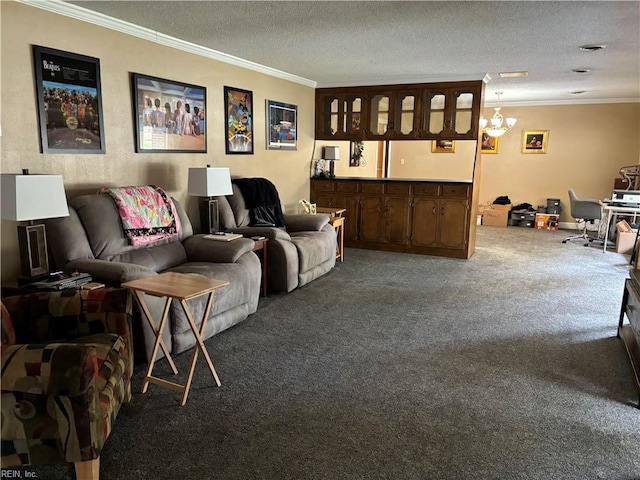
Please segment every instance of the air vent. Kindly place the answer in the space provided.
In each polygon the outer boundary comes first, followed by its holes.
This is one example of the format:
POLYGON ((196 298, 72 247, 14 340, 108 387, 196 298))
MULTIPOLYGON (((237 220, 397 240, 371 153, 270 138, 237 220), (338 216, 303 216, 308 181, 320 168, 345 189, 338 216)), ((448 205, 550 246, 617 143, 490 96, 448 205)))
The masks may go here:
POLYGON ((606 48, 606 45, 590 44, 588 45, 583 45, 579 47, 581 51, 582 50, 584 51, 593 52, 598 51, 603 49, 606 48))

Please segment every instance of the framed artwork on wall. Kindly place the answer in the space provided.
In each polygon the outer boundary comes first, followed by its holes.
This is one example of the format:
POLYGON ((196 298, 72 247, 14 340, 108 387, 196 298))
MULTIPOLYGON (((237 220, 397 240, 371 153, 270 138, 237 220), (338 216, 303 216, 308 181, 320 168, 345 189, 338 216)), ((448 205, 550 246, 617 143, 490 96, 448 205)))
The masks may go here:
POLYGON ((32 45, 34 59, 41 152, 51 154, 88 153, 105 154, 103 111, 101 96, 100 67, 99 59, 69 52, 32 45))
POLYGON ((203 87, 136 73, 132 73, 132 91, 136 147, 136 153, 207 153, 206 116, 206 88, 203 87))
POLYGON ((431 148, 432 153, 455 153, 455 141, 449 140, 433 140, 432 143, 432 150, 431 148))
POLYGON ((297 150, 297 106, 290 104, 267 100, 266 105, 267 131, 267 149, 293 150, 297 150))
POLYGON ((547 148, 549 132, 548 130, 538 130, 536 131, 523 131, 522 142, 522 154, 547 154, 547 148))
POLYGON ((236 88, 224 86, 224 101, 226 117, 225 148, 226 154, 254 154, 253 123, 252 115, 253 105, 252 92, 236 88))
POLYGON ((499 137, 492 137, 487 134, 483 132, 482 134, 481 147, 481 154, 497 154, 499 149, 499 137))

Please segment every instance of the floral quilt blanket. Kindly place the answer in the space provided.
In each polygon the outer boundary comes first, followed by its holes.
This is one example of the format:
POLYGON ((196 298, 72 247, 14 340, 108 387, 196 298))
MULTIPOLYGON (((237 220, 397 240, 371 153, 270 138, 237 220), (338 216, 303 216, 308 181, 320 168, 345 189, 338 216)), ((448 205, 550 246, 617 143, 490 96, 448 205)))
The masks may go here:
POLYGON ((147 186, 107 187, 101 189, 101 193, 109 194, 114 200, 118 209, 124 231, 132 245, 145 245, 176 236, 180 233, 179 217, 175 212, 175 207, 171 198, 162 188, 152 185, 147 186))

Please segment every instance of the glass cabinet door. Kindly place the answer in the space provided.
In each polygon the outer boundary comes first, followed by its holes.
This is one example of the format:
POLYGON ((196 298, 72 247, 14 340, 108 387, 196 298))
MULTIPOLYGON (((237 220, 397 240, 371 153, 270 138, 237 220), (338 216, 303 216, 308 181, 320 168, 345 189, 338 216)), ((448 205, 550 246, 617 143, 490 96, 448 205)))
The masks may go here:
POLYGON ((394 125, 395 135, 409 136, 414 132, 415 114, 415 95, 411 93, 399 93, 395 95, 395 118, 394 125))
POLYGON ((384 136, 387 132, 389 127, 390 107, 389 96, 384 94, 373 95, 371 99, 370 108, 370 133, 374 136, 384 136))
POLYGON ((444 93, 429 93, 425 101, 424 124, 427 133, 431 135, 439 135, 445 128, 445 109, 446 97, 444 93))
POLYGON ((458 134, 466 134, 472 130, 472 111, 474 95, 468 92, 456 92, 455 99, 455 111, 453 115, 455 132, 458 134))
POLYGON ((362 117, 363 113, 363 101, 361 96, 348 96, 343 102, 343 132, 349 136, 361 134, 361 126, 363 119, 362 117))
POLYGON ((337 96, 326 95, 322 102, 322 134, 325 136, 336 136, 339 131, 339 100, 337 96))

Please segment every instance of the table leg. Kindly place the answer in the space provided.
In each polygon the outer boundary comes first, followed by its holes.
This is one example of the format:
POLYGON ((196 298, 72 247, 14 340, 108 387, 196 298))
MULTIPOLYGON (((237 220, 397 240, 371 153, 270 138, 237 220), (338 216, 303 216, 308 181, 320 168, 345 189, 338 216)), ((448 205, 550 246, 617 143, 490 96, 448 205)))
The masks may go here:
POLYGON ((209 293, 201 324, 200 329, 197 328, 192 315, 184 298, 180 301, 184 312, 188 320, 195 337, 196 342, 184 389, 181 405, 185 406, 193 377, 198 356, 198 351, 201 351, 207 363, 215 381, 218 387, 222 385, 219 378, 202 340, 202 333, 204 333, 209 314, 213 302, 215 290, 209 293))
MULTIPOLYGON (((157 338, 160 337, 160 346, 171 367, 174 374, 178 374, 178 371, 174 363, 166 345, 164 341, 161 336, 161 330, 157 329, 149 310, 144 300, 144 296, 142 292, 134 290, 135 295, 142 310, 150 326, 157 338)), ((168 298, 164 308, 168 311, 170 304, 171 298, 168 298)), ((156 353, 151 358, 155 361, 156 353)))
MULTIPOLYGON (((170 306, 171 298, 168 296, 165 305, 158 329, 156 333, 156 339, 152 351, 148 367, 142 388, 142 394, 146 393, 150 380, 159 346, 162 341, 161 333, 167 321, 170 306)), ((149 316, 148 319, 152 319, 149 316)), ((136 290, 136 294, 138 293, 136 290)))
POLYGON ((607 220, 605 234, 604 240, 603 251, 604 252, 606 253, 608 241, 608 237, 611 220, 612 215, 609 211, 607 215, 607 220))

